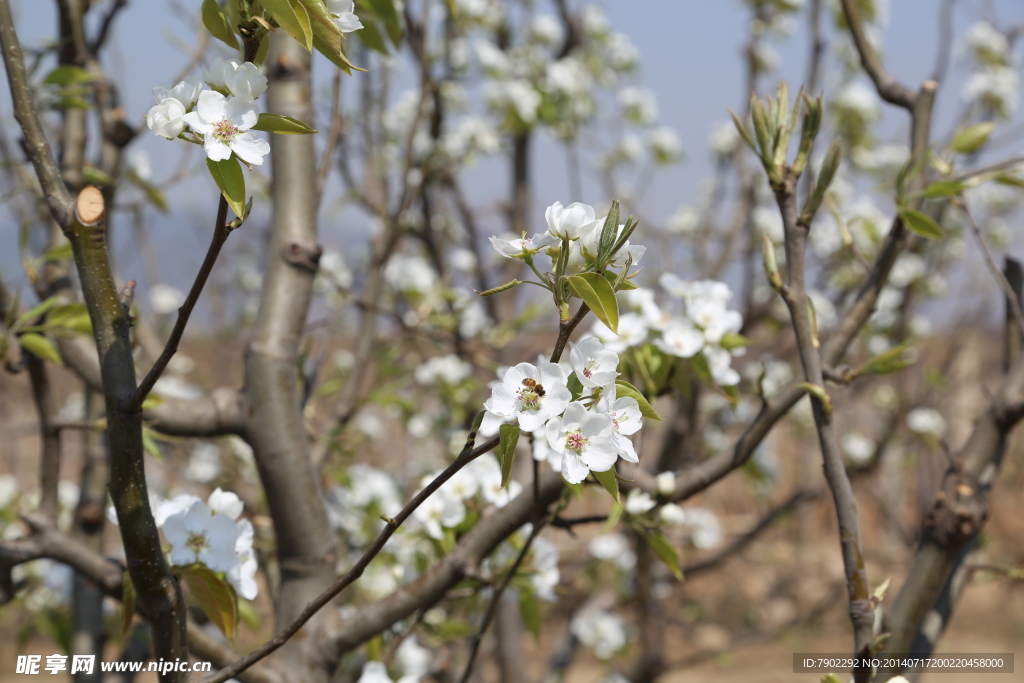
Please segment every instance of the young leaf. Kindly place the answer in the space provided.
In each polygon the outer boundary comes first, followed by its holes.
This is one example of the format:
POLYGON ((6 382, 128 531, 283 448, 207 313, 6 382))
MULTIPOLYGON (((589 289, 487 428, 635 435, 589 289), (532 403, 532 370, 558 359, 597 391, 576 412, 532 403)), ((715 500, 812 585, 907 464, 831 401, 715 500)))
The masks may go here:
POLYGON ((376 23, 369 19, 362 19, 363 28, 354 33, 364 45, 373 50, 386 55, 390 53, 384 37, 378 28, 376 23))
POLYGON ((601 533, 606 533, 612 530, 619 522, 624 511, 624 506, 620 504, 614 504, 609 514, 605 525, 601 533))
POLYGON ((591 472, 595 477, 612 496, 614 500, 617 504, 621 505, 621 500, 619 492, 618 481, 614 467, 604 472, 591 472))
POLYGON ((305 8, 293 0, 261 0, 261 4, 279 26, 290 36, 303 46, 308 51, 312 52, 313 33, 309 15, 305 8))
POLYGON ((644 536, 645 540, 658 557, 665 563, 676 578, 680 581, 684 580, 680 565, 679 556, 675 547, 660 533, 651 533, 644 536))
POLYGON ((598 254, 598 264, 601 268, 612 256, 611 250, 615 243, 618 236, 619 218, 620 209, 618 200, 613 200, 612 204, 603 226, 599 237, 598 254))
POLYGON ((616 380, 616 396, 621 397, 625 396, 635 399, 639 406, 642 416, 649 419, 658 420, 662 420, 658 414, 639 390, 629 383, 623 380, 616 380))
POLYGON ((533 636, 535 641, 539 643, 541 624, 541 613, 539 604, 537 598, 532 592, 524 590, 519 590, 519 606, 524 625, 533 636))
POLYGON ((126 638, 132 624, 136 607, 136 595, 132 581, 129 573, 126 570, 123 575, 122 584, 122 617, 121 621, 122 639, 126 638))
POLYGON ((159 462, 163 462, 164 459, 159 447, 150 430, 144 427, 142 431, 142 438, 144 450, 159 462))
POLYGON ((938 181, 930 184, 924 191, 922 196, 929 198, 943 198, 957 195, 971 186, 970 182, 963 180, 948 180, 946 181, 938 181))
POLYGON ((50 262, 57 261, 73 257, 73 249, 70 242, 64 242, 52 248, 42 255, 41 260, 45 262, 50 262))
POLYGON ((567 387, 569 389, 571 396, 571 400, 575 401, 579 399, 583 392, 584 387, 574 371, 568 376, 567 387))
POLYGON ((238 50, 238 42, 217 0, 204 0, 201 11, 203 24, 213 37, 225 43, 234 49, 238 50))
POLYGON ((568 282, 577 295, 586 303, 595 314, 612 332, 617 334, 618 316, 618 306, 614 291, 606 279, 600 274, 591 272, 569 277, 568 282))
POLYGON ((945 237, 945 233, 941 226, 932 218, 923 212, 907 208, 903 208, 899 210, 899 215, 908 229, 920 236, 929 239, 941 239, 945 237))
POLYGON ((63 86, 91 83, 96 77, 94 74, 87 70, 77 66, 66 64, 58 67, 48 73, 43 80, 43 83, 50 85, 63 86))
POLYGON ((60 302, 59 298, 55 297, 49 297, 19 316, 14 323, 14 328, 23 327, 53 308, 60 302))
POLYGON ((238 216, 243 216, 245 207, 245 181, 239 161, 233 156, 225 161, 214 161, 207 158, 207 165, 210 173, 234 213, 238 216))
POLYGON ((511 478, 516 449, 520 433, 520 427, 516 424, 502 424, 499 429, 499 435, 500 439, 497 453, 502 473, 502 480, 501 487, 505 488, 508 484, 511 478))
POLYGON ((956 134, 950 144, 950 149, 958 153, 965 154, 971 154, 975 152, 987 142, 995 128, 995 122, 983 122, 967 127, 956 134))
POLYGON ((853 372, 854 376, 873 375, 883 375, 892 373, 913 364, 913 360, 904 359, 905 353, 909 349, 909 344, 903 344, 870 358, 864 365, 853 372))
POLYGON ((253 126, 252 130, 284 134, 310 134, 319 132, 300 121, 291 117, 280 115, 265 113, 261 113, 256 124, 253 126))
POLYGON ((398 12, 394 4, 393 0, 359 0, 358 5, 369 7, 383 22, 392 41, 397 48, 402 38, 403 28, 399 18, 398 12))
POLYGON ((50 361, 59 366, 64 366, 63 361, 57 348, 45 337, 39 334, 31 333, 19 335, 18 340, 23 349, 28 351, 42 360, 50 361))
POLYGON ((57 328, 92 335, 92 326, 86 305, 82 303, 73 303, 54 307, 49 313, 46 319, 46 328, 57 328))
POLYGON ((182 574, 183 580, 202 611, 229 639, 233 638, 238 620, 237 596, 229 584, 205 566, 195 564, 185 568, 182 574))

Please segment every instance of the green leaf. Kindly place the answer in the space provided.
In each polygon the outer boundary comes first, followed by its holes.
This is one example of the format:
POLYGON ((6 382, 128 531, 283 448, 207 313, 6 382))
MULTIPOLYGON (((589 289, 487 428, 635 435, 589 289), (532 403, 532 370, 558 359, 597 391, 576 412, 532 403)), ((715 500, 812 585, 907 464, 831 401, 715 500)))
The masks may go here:
POLYGON ((829 673, 821 678, 821 683, 843 683, 843 679, 839 676, 833 673, 829 673))
POLYGON ((680 565, 679 555, 677 549, 660 533, 645 534, 644 538, 647 543, 659 558, 665 563, 676 578, 680 581, 684 580, 680 565))
POLYGON ((28 351, 42 360, 50 361, 59 366, 63 366, 64 364, 59 352, 50 340, 42 335, 33 333, 29 333, 18 336, 18 340, 23 349, 28 351))
POLYGON ((728 351, 749 345, 750 341, 749 339, 740 334, 731 332, 723 335, 723 336, 719 344, 722 348, 728 351))
POLYGON ((87 70, 77 66, 66 64, 58 67, 48 73, 43 79, 43 83, 51 85, 64 86, 89 83, 95 80, 96 76, 87 70))
POLYGON ((142 433, 143 449, 155 459, 160 462, 164 460, 163 455, 156 441, 153 437, 151 430, 144 427, 142 433))
POLYGON ((617 334, 618 318, 618 306, 612 286, 608 282, 601 274, 592 272, 568 277, 570 286, 595 314, 612 332, 617 334))
POLYGON ((608 516, 607 521, 603 529, 602 533, 606 533, 612 530, 619 522, 624 511, 624 506, 620 504, 614 504, 608 516))
POLYGON ((157 209, 163 213, 167 213, 168 207, 164 193, 160 188, 139 176, 134 169, 129 169, 126 174, 127 179, 143 191, 147 198, 157 209))
POLYGON ((598 264, 601 268, 613 255, 611 251, 615 243, 618 236, 620 206, 618 200, 613 200, 612 204, 603 226, 599 237, 598 252, 598 264))
POLYGON ((501 467, 502 475, 502 480, 501 487, 505 488, 511 479, 512 469, 515 457, 516 448, 520 434, 520 427, 516 424, 502 424, 499 428, 499 444, 496 452, 501 467))
POLYGON ((62 260, 73 257, 73 249, 71 244, 68 240, 48 250, 42 255, 41 260, 45 262, 52 262, 62 260))
POLYGON ((229 584, 205 566, 195 564, 187 566, 182 573, 183 580, 202 611, 229 639, 233 639, 238 620, 237 596, 229 584))
POLYGON ((60 299, 56 297, 49 297, 27 311, 17 318, 13 325, 16 328, 21 327, 30 323, 50 310, 59 304, 60 299))
POLYGON ((639 390, 629 383, 623 380, 616 380, 616 397, 630 397, 637 401, 643 417, 655 420, 662 420, 658 414, 639 390))
POLYGON ((115 181, 109 174, 93 166, 83 166, 83 173, 84 179, 87 184, 98 185, 113 185, 115 181))
POLYGON ((617 504, 621 505, 618 482, 614 466, 612 468, 604 472, 591 471, 593 475, 612 496, 614 500, 617 504))
POLYGON ((883 375, 892 373, 913 364, 913 360, 905 360, 904 355, 909 348, 909 344, 903 344, 886 351, 871 358, 861 367, 854 371, 854 376, 873 375, 883 375))
POLYGON ((311 52, 313 35, 311 25, 308 14, 303 7, 293 0, 260 0, 265 11, 269 12, 274 21, 290 36, 311 52))
POLYGON ((225 43, 232 48, 238 50, 238 42, 217 0, 204 0, 201 11, 203 24, 213 37, 225 43))
POLYGON ((923 212, 908 208, 900 208, 899 214, 907 228, 919 236, 929 239, 941 239, 945 237, 945 233, 941 226, 932 218, 923 212))
POLYGON ((243 216, 245 204, 245 181, 240 162, 233 156, 225 161, 214 161, 207 158, 207 165, 210 173, 231 208, 237 216, 243 216))
POLYGON ((141 406, 143 411, 153 410, 158 407, 164 402, 163 398, 151 394, 145 398, 141 406))
POLYGON ((328 10, 323 0, 297 0, 298 4, 305 8, 309 16, 314 36, 313 43, 315 47, 331 61, 347 72, 354 67, 345 55, 343 47, 342 34, 333 17, 328 10))
POLYGON ((584 387, 574 371, 568 376, 567 387, 570 392, 572 401, 578 400, 582 395, 584 387))
POLYGON ((393 0, 357 0, 360 6, 370 8, 376 16, 382 20, 392 41, 397 48, 402 40, 403 28, 397 10, 394 4, 393 0))
POLYGON ((541 626, 541 612, 538 600, 533 593, 525 590, 519 590, 519 607, 524 625, 533 636, 536 642, 539 642, 541 626))
POLYGON ((932 183, 923 191, 922 196, 929 198, 943 198, 958 195, 971 186, 970 182, 963 180, 948 180, 946 181, 939 181, 932 183))
POLYGON ((995 128, 995 122, 983 122, 968 127, 958 132, 950 143, 950 149, 958 153, 965 154, 971 154, 975 152, 987 142, 995 128))
POLYGON ((126 570, 123 575, 122 584, 122 608, 121 631, 122 639, 126 638, 132 624, 136 608, 136 593, 129 573, 126 570))
POLYGON ((84 303, 73 303, 55 307, 49 313, 45 321, 48 328, 58 328, 91 335, 93 330, 87 307, 84 303))
POLYGON ((928 157, 926 154, 922 154, 916 159, 912 157, 905 162, 901 167, 897 175, 895 182, 895 186, 897 198, 902 198, 906 187, 918 174, 922 169, 928 157))
POLYGON ((368 19, 362 19, 363 27, 354 33, 362 43, 367 47, 373 50, 386 55, 390 53, 383 35, 377 27, 376 23, 368 19))
POLYGON ((261 113, 256 124, 253 126, 252 130, 284 134, 312 134, 318 132, 300 121, 291 117, 280 115, 265 113, 261 113))

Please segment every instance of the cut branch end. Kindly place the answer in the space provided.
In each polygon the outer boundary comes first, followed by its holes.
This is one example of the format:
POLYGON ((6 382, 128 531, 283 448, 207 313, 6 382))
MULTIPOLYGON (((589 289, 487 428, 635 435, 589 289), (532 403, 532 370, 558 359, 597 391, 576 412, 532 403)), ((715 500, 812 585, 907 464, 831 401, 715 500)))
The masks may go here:
POLYGON ((78 222, 87 227, 96 225, 103 219, 105 212, 105 202, 102 194, 100 190, 94 186, 87 186, 80 192, 76 201, 75 211, 78 222))

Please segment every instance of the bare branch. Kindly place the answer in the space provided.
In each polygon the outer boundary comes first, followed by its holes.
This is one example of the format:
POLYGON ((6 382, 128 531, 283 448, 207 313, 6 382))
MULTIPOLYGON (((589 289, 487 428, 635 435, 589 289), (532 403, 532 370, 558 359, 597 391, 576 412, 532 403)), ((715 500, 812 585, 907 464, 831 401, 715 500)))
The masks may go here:
POLYGON ((886 101, 912 111, 915 98, 913 91, 908 88, 893 77, 886 71, 873 47, 866 36, 860 11, 856 0, 842 0, 843 11, 863 67, 875 85, 879 95, 886 101))

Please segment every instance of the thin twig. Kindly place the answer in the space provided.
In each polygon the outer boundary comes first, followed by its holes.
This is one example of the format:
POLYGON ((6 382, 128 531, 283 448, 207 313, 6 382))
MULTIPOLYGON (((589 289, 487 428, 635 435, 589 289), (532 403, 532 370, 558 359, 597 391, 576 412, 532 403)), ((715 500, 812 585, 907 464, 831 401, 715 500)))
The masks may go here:
POLYGON ((960 199, 956 202, 969 221, 974 235, 982 251, 987 266, 990 272, 1007 297, 1008 304, 1008 310, 1022 335, 1024 335, 1024 315, 1021 308, 1021 303, 1016 293, 997 263, 978 225, 968 207, 966 200, 960 199))
POLYGON ((212 271, 221 250, 232 230, 226 222, 228 205, 226 199, 221 195, 213 235, 207 254, 185 301, 179 309, 175 324, 162 352, 134 393, 124 406, 124 410, 129 413, 138 411, 173 357, 177 350, 190 316, 212 271))
POLYGON ((370 546, 350 569, 303 609, 299 614, 272 639, 230 665, 202 679, 199 683, 222 683, 235 676, 283 646, 294 634, 320 610, 360 577, 368 565, 381 551, 389 539, 423 502, 461 469, 479 456, 494 449, 500 440, 496 437, 473 449, 476 433, 471 433, 465 447, 460 455, 404 507, 394 518, 388 519, 385 527, 370 546))

